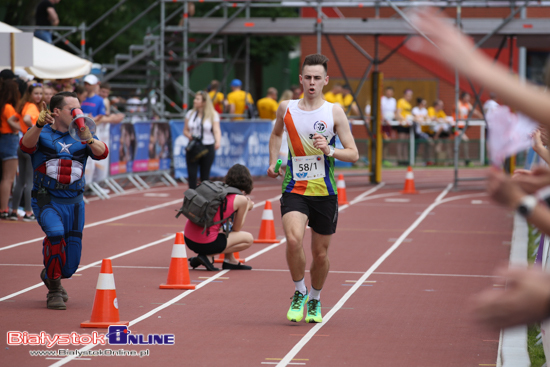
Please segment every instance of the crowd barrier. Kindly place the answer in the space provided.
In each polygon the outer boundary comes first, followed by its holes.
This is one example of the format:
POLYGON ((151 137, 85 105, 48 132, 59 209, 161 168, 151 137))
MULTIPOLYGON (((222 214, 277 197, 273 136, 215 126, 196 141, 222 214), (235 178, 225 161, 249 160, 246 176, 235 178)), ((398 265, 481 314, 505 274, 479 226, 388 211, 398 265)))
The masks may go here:
MULTIPOLYGON (((123 178, 139 189, 149 188, 143 177, 157 176, 166 184, 177 184, 170 174, 172 168, 175 178, 184 180, 187 176, 187 166, 185 156, 185 148, 189 141, 183 134, 184 120, 172 120, 168 122, 145 121, 130 123, 99 125, 96 133, 99 139, 108 143, 109 151, 109 159, 102 161, 94 161, 90 159, 87 165, 86 176, 87 187, 103 200, 109 198, 109 194, 98 185, 103 183, 117 194, 125 190, 116 182, 123 178)), ((273 125, 271 121, 261 121, 233 122, 221 122, 221 145, 217 152, 211 171, 211 177, 223 177, 231 166, 237 163, 247 166, 253 176, 265 176, 269 162, 269 142, 273 125)), ((336 161, 336 167, 350 167, 351 163, 336 161)), ((336 142, 337 147, 343 148, 338 138, 336 142)))

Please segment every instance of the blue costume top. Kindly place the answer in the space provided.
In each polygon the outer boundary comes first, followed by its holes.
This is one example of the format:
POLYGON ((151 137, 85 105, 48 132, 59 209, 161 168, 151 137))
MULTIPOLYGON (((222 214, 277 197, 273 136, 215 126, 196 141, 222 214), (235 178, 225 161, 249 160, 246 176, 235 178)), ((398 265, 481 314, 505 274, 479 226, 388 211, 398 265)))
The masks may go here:
MULTIPOLYGON (((51 196, 62 198, 74 198, 83 193, 85 186, 85 182, 84 173, 88 156, 95 160, 100 160, 106 158, 108 154, 107 145, 104 153, 100 156, 95 156, 88 144, 83 144, 70 136, 69 132, 63 133, 56 130, 52 129, 50 125, 45 125, 40 135, 37 145, 33 148, 29 149, 20 143, 21 150, 30 154, 34 171, 33 190, 38 190, 40 186, 47 188, 51 196)), ((98 139, 96 135, 94 139, 98 139)))

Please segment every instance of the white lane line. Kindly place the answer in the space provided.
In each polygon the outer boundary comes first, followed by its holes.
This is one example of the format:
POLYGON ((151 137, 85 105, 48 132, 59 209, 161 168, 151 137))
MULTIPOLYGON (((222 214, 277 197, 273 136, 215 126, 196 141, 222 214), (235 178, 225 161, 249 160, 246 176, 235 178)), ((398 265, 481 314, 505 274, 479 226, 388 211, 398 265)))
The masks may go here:
MULTIPOLYGON (((84 229, 89 228, 108 223, 112 222, 135 215, 162 208, 182 202, 182 198, 177 200, 174 200, 166 203, 157 205, 131 212, 104 220, 88 224, 84 226, 84 229)), ((11 245, 0 248, 0 251, 5 250, 27 244, 43 240, 43 236, 39 238, 37 238, 30 240, 21 242, 11 245)))
POLYGON ((449 184, 446 188, 427 209, 425 209, 423 213, 399 238, 362 276, 338 302, 323 318, 323 322, 315 325, 287 354, 277 365, 278 367, 287 366, 299 352, 323 326, 327 324, 331 318, 359 288, 367 279, 382 263, 388 257, 397 249, 404 240, 427 216, 441 201, 445 195, 449 192, 453 184, 449 184))
MULTIPOLYGON (((137 318, 129 322, 129 327, 130 327, 146 319, 180 300, 193 293, 204 286, 225 274, 230 270, 223 270, 208 279, 196 285, 195 290, 188 290, 161 305, 137 318)), ((61 366, 69 362, 77 357, 76 355, 74 356, 69 356, 49 366, 52 367, 56 367, 61 366)), ((90 344, 78 350, 82 352, 87 351, 93 348, 99 344, 90 344)))
MULTIPOLYGON (((162 239, 155 241, 145 245, 126 251, 107 258, 110 259, 114 259, 136 252, 146 248, 151 247, 171 239, 175 238, 175 234, 162 239)), ((37 288, 44 285, 41 281, 40 283, 34 285, 26 288, 20 291, 16 292, 4 297, 0 298, 0 302, 12 298, 16 296, 37 288)), ((80 272, 87 269, 101 264, 102 260, 97 261, 92 263, 78 268, 76 272, 80 272)))
MULTIPOLYGON (((101 221, 88 224, 84 226, 84 229, 112 222, 132 216, 144 213, 150 211, 163 208, 172 205, 182 203, 182 198, 177 200, 171 201, 166 203, 142 209, 118 216, 101 221)), ((0 251, 5 250, 27 244, 43 240, 43 237, 33 239, 21 242, 11 245, 0 248, 0 251)), ((254 208, 264 205, 266 201, 262 201, 254 205, 253 209, 254 208)), ((281 195, 279 195, 267 200, 275 201, 279 199, 281 195)))

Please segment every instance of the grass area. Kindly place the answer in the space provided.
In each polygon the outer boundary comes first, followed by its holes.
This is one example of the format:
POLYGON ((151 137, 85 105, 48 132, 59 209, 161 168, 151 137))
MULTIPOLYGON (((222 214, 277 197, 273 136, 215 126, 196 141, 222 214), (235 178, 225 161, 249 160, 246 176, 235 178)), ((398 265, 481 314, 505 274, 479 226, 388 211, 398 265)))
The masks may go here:
MULTIPOLYGON (((540 324, 535 324, 528 327, 528 350, 531 362, 531 367, 541 367, 546 361, 542 344, 536 345, 537 341, 537 335, 541 332, 540 328, 540 324)), ((535 250, 537 249, 538 243, 536 240, 538 239, 538 231, 534 231, 534 227, 530 225, 529 226, 528 253, 528 258, 529 264, 533 264, 536 258, 535 250)))

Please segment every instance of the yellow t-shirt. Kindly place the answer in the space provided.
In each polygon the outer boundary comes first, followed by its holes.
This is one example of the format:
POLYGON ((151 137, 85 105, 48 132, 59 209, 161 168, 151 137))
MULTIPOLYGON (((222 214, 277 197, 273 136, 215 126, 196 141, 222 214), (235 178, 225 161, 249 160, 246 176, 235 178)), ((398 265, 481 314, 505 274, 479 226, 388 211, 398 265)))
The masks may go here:
POLYGON ((276 113, 278 106, 278 102, 269 97, 266 97, 261 99, 257 102, 257 106, 258 112, 260 118, 265 119, 274 120, 276 117, 276 113))
POLYGON ((401 115, 404 119, 408 116, 412 115, 411 109, 412 111, 412 105, 403 98, 402 98, 397 101, 397 107, 396 105, 397 110, 401 110, 401 115))
MULTIPOLYGON (((241 90, 235 90, 237 91, 230 92, 227 96, 227 100, 229 104, 235 105, 235 109, 234 114, 244 114, 246 108, 245 97, 245 92, 241 90)), ((249 92, 247 98, 248 103, 254 103, 254 102, 249 92)), ((234 120, 241 120, 244 118, 234 118, 234 120)))
POLYGON ((211 99, 215 109, 218 113, 222 113, 223 111, 223 106, 224 94, 220 92, 212 91, 208 93, 211 99), (214 95, 216 96, 214 100, 214 95))
POLYGON ((337 103, 343 106, 344 104, 344 100, 342 96, 342 94, 337 94, 335 95, 331 90, 324 95, 326 101, 332 103, 337 103))
POLYGON ((431 118, 441 119, 445 119, 447 116, 443 110, 436 112, 434 107, 429 107, 428 110, 428 116, 431 118))

